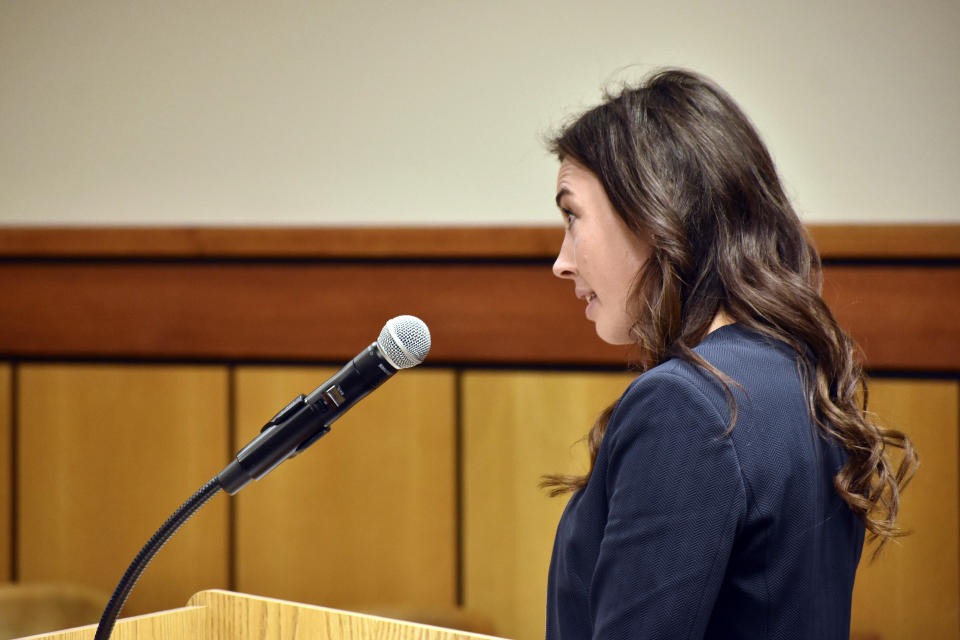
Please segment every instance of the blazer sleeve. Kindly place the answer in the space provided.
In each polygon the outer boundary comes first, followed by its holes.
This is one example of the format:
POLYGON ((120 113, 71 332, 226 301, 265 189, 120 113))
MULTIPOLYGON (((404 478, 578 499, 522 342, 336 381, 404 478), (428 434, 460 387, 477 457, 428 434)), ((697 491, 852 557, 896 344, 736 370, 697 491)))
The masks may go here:
POLYGON ((589 592, 594 638, 608 640, 622 639, 699 638, 704 635, 722 581, 738 526, 746 513, 746 494, 734 445, 729 433, 726 406, 714 406, 695 382, 675 373, 659 372, 653 377, 642 376, 627 391, 610 420, 600 455, 608 455, 603 469, 609 511, 589 592))

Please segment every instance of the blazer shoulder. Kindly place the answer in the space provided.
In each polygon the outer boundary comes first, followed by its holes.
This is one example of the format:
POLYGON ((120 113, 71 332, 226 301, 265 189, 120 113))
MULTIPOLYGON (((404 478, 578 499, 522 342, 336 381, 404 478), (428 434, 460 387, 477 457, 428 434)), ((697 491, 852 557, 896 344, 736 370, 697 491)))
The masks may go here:
POLYGON ((669 360, 637 377, 629 386, 619 400, 610 419, 608 430, 614 433, 624 430, 631 431, 638 428, 647 429, 667 429, 674 433, 679 428, 688 433, 692 429, 714 436, 720 436, 726 430, 729 420, 729 411, 721 383, 708 373, 691 364, 677 360, 669 360))

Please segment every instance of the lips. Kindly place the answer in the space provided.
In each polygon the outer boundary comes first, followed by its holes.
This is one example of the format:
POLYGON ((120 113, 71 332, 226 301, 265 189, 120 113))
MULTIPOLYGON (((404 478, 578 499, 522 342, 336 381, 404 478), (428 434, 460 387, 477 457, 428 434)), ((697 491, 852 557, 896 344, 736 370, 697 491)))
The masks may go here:
POLYGON ((589 318, 591 309, 592 309, 597 298, 596 294, 591 293, 587 295, 585 299, 587 304, 585 311, 585 315, 589 318))
POLYGON ((597 300, 597 296, 595 292, 588 290, 582 290, 578 289, 575 292, 577 298, 583 300, 587 303, 585 311, 585 315, 589 318, 590 312, 594 302, 597 300))

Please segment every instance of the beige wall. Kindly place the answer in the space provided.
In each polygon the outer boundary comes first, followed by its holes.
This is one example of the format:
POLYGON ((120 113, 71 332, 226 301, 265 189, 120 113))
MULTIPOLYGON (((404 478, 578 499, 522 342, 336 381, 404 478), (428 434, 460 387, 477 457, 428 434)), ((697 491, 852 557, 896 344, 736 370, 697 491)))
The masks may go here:
POLYGON ((551 194, 555 168, 537 136, 598 97, 600 85, 663 65, 691 66, 716 78, 738 98, 762 130, 807 221, 958 221, 953 185, 960 169, 959 85, 956 70, 960 57, 960 3, 935 0, 901 3, 854 0, 806 3, 657 1, 607 2, 317 2, 309 1, 163 2, 6 0, 0 11, 0 224, 554 224, 551 194))

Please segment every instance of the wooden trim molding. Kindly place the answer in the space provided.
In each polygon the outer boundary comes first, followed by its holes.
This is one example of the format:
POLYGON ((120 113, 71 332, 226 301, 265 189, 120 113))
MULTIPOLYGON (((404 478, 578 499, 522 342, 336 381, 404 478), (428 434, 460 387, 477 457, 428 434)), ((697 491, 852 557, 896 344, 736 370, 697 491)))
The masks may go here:
MULTIPOLYGON (((433 258, 446 259, 549 259, 554 257, 562 239, 562 230, 557 226, 527 227, 415 227, 215 228, 134 227, 120 228, 92 227, 0 227, 0 258, 222 258, 389 259, 433 258)), ((807 226, 824 259, 960 259, 960 224, 820 225, 807 226)))
POLYGON ((953 260, 960 259, 960 224, 917 224, 861 225, 838 224, 834 225, 809 225, 808 228, 822 257, 828 260, 884 259, 938 259, 953 260))
MULTIPOLYGON (((87 229, 81 230, 7 229, 0 231, 0 358, 62 358, 176 360, 342 361, 373 340, 386 319, 404 313, 417 314, 430 325, 435 340, 430 362, 437 364, 546 365, 623 365, 629 352, 599 342, 569 284, 552 277, 549 266, 560 238, 556 229, 407 229, 250 230, 246 229, 87 229)), ((863 347, 869 369, 960 372, 960 250, 933 237, 957 238, 957 227, 944 226, 935 234, 929 229, 902 229, 903 242, 895 246, 886 230, 856 227, 819 236, 834 252, 824 272, 824 295, 840 321, 863 347)))
POLYGON ((387 227, 351 228, 333 227, 299 228, 280 227, 262 228, 89 228, 0 228, 0 256, 17 257, 146 258, 335 259, 404 259, 543 258, 555 253, 562 238, 562 229, 545 227, 387 227))

